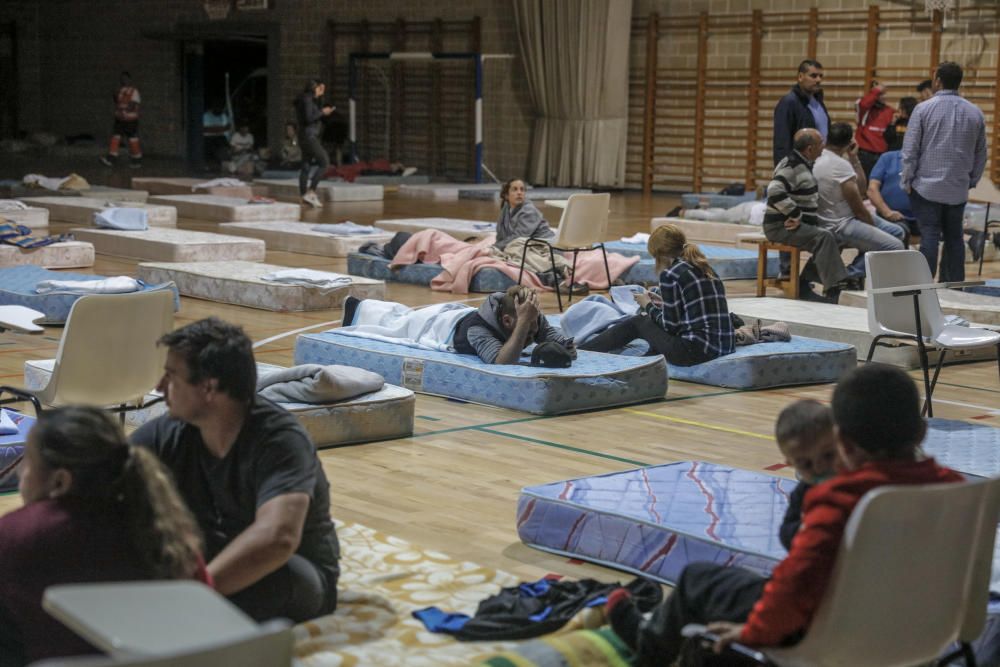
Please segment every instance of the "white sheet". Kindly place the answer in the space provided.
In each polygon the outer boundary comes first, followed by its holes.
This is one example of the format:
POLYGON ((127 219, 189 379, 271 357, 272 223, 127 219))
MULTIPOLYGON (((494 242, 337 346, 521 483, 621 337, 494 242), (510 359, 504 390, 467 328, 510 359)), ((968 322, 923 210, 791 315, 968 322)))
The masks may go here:
POLYGON ((472 306, 454 303, 435 304, 416 310, 398 303, 368 299, 361 301, 356 311, 353 325, 336 329, 337 333, 399 344, 411 347, 447 352, 455 352, 452 342, 455 327, 464 316, 475 310, 472 306))
POLYGON ((286 284, 325 288, 337 287, 351 284, 353 280, 350 276, 331 272, 325 272, 311 269, 299 268, 293 268, 260 275, 261 280, 286 284))
POLYGON ((0 435, 13 435, 18 433, 18 429, 17 426, 8 414, 6 410, 0 409, 0 435))
POLYGON ((47 280, 39 282, 35 289, 36 293, 43 294, 55 292, 77 294, 111 294, 137 292, 141 287, 140 283, 133 278, 126 276, 118 276, 96 280, 76 281, 47 280))
POLYGON ((96 227, 128 231, 143 231, 149 228, 148 221, 148 212, 142 208, 124 207, 110 207, 94 214, 94 223, 96 227))
POLYGON ((638 243, 647 244, 649 240, 650 234, 641 232, 629 237, 621 237, 620 241, 626 243, 638 243))

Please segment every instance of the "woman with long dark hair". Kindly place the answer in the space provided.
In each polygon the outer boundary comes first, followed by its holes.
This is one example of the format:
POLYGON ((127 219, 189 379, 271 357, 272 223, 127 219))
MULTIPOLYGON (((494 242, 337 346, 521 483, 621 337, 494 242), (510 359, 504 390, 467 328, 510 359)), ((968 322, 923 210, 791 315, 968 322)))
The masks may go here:
POLYGON ((196 522, 183 503, 168 474, 151 452, 128 444, 120 427, 108 413, 91 407, 67 407, 44 411, 29 435, 19 473, 23 507, 0 518, 0 666, 19 665, 49 657, 93 653, 95 649, 41 609, 42 595, 47 587, 57 584, 164 579, 196 579, 210 583, 201 555, 201 541, 196 522))
POLYGON ((322 99, 325 92, 325 84, 317 79, 309 79, 302 93, 294 101, 299 129, 299 143, 302 153, 302 162, 299 178, 299 190, 303 202, 315 208, 322 208, 322 203, 315 192, 318 184, 330 163, 329 157, 321 142, 323 119, 331 114, 335 107, 328 105, 322 105, 322 99))

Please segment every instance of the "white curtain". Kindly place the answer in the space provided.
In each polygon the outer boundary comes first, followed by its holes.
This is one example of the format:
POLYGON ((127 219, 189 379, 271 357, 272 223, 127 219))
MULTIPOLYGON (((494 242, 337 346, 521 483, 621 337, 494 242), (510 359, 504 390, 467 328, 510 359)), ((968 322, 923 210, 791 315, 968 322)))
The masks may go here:
POLYGON ((536 114, 528 177, 531 182, 556 186, 624 187, 628 118, 628 67, 632 3, 619 0, 513 0, 521 53, 536 114))

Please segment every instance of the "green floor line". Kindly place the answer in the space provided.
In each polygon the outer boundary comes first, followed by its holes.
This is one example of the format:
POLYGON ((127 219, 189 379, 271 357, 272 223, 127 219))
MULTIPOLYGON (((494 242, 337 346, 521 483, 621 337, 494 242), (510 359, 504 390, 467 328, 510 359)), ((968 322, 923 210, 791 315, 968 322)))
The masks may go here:
POLYGON ((546 446, 573 452, 643 467, 647 466, 652 464, 644 462, 576 447, 535 438, 508 433, 484 427, 478 427, 475 430, 535 444, 546 446))
POLYGON ((546 419, 563 415, 541 415, 529 417, 488 423, 484 424, 478 424, 437 430, 420 433, 416 433, 409 437, 415 438, 420 437, 472 430, 496 426, 500 426, 546 419))

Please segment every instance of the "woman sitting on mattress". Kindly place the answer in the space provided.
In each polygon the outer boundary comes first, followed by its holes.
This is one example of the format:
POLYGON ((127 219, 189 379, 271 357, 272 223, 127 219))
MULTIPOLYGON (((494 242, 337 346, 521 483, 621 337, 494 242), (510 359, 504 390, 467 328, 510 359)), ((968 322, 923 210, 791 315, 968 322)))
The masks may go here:
POLYGON ((47 587, 58 584, 164 579, 194 579, 210 583, 200 552, 200 538, 197 526, 163 467, 149 451, 130 446, 114 418, 98 408, 68 407, 46 410, 29 434, 19 472, 19 487, 24 506, 0 519, 0 665, 20 665, 46 658, 97 652, 94 648, 42 609, 42 596, 47 587))
MULTIPOLYGON (((555 238, 555 233, 536 206, 526 196, 526 185, 522 179, 511 179, 503 184, 500 194, 500 213, 497 223, 495 247, 496 254, 506 261, 520 265, 525 243, 528 239, 541 239, 552 243, 555 238)), ((544 283, 554 287, 558 281, 568 280, 572 268, 569 262, 558 252, 553 253, 557 276, 552 275, 552 258, 546 245, 532 243, 524 256, 525 268, 537 274, 544 283)), ((573 292, 577 294, 587 293, 587 285, 573 285, 573 292)))
POLYGON ((735 335, 723 285, 710 266, 707 259, 697 246, 687 242, 683 232, 676 226, 668 224, 655 229, 646 245, 649 252, 655 259, 660 281, 659 294, 645 290, 633 295, 640 309, 636 315, 614 325, 579 345, 580 349, 604 352, 616 351, 636 339, 644 339, 650 346, 649 354, 662 354, 668 363, 679 366, 689 366, 708 361, 733 352, 735 348, 735 335))

